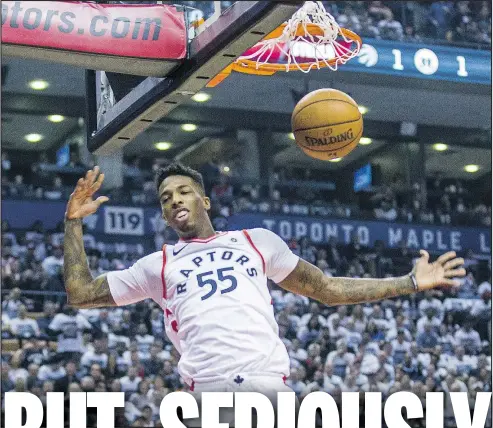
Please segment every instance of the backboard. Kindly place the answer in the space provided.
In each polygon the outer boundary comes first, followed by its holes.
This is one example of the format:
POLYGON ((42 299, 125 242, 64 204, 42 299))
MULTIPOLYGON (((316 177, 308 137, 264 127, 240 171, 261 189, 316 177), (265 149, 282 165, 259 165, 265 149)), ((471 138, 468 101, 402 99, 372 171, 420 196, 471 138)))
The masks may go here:
POLYGON ((98 155, 108 155, 121 149, 154 123, 167 115, 175 108, 205 87, 209 81, 244 52, 292 16, 303 2, 251 1, 209 1, 193 3, 202 5, 201 9, 190 7, 190 2, 173 2, 178 10, 183 10, 188 33, 188 51, 185 59, 176 62, 165 76, 152 77, 121 75, 90 70, 86 71, 87 142, 89 151, 98 155))

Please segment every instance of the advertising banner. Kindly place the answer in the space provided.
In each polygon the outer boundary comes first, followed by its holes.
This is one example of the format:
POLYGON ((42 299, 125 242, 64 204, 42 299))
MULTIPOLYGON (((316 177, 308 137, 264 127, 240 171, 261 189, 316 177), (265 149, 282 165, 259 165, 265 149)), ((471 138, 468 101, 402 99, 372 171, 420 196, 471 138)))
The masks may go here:
POLYGON ((184 13, 169 5, 119 4, 101 4, 85 2, 21 1, 2 1, 2 34, 1 39, 3 44, 18 45, 52 49, 78 53, 85 53, 147 59, 162 59, 177 60, 185 58, 187 50, 187 34, 184 13))
MULTIPOLYGON (((397 247, 403 239, 409 248, 425 249, 431 252, 462 251, 471 250, 478 255, 491 256, 491 230, 486 228, 459 227, 407 224, 379 221, 364 221, 318 217, 290 216, 241 213, 228 218, 226 228, 230 230, 261 227, 271 230, 287 241, 292 238, 299 239, 306 236, 315 244, 327 243, 332 237, 336 237, 339 243, 349 243, 354 233, 359 236, 361 244, 371 246, 379 239, 389 248, 397 247)), ((134 239, 140 237, 151 237, 158 231, 162 231, 165 225, 159 208, 149 208, 104 205, 97 213, 84 219, 88 233, 100 233, 124 241, 126 237, 134 239)), ((28 229, 37 219, 42 221, 46 229, 54 229, 63 218, 65 211, 65 202, 39 202, 3 200, 2 219, 8 221, 12 229, 28 229)))

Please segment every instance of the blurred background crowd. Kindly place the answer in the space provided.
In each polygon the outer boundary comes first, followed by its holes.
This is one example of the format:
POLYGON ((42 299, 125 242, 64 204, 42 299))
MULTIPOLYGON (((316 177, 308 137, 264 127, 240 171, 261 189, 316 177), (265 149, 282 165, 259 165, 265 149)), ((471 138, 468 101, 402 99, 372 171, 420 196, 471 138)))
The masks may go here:
MULTIPOLYGON (((301 399, 313 391, 327 391, 340 403, 342 392, 382 392, 384 400, 395 391, 412 391, 421 398, 425 407, 425 392, 466 392, 472 410, 476 392, 491 391, 491 260, 465 248, 458 254, 465 258, 468 274, 458 289, 442 289, 373 304, 329 308, 287 292, 270 283, 279 332, 291 357, 291 371, 287 383, 301 399)), ((159 427, 159 406, 163 397, 172 391, 187 390, 176 370, 179 356, 164 333, 163 313, 152 300, 121 308, 76 310, 67 306, 63 282, 63 222, 53 229, 38 221, 25 229, 13 228, 4 218, 2 227, 2 391, 30 391, 46 402, 46 393, 53 391, 123 391, 126 399, 125 411, 117 411, 116 426, 159 427)), ((475 181, 429 173, 418 183, 398 174, 358 194, 343 187, 326 185, 339 171, 329 174, 292 162, 280 163, 261 181, 246 180, 239 174, 241 159, 217 157, 198 166, 212 201, 211 217, 216 230, 227 230, 229 217, 239 213, 257 213, 275 216, 290 216, 443 226, 491 227, 491 195, 485 195, 475 181)), ((491 50, 491 3, 484 1, 365 1, 341 2, 323 2, 340 24, 368 38, 415 43, 427 42, 491 50)), ((315 243, 306 238, 288 240, 292 251, 320 268, 328 276, 368 277, 383 278, 408 274, 419 254, 402 240, 396 248, 388 248, 382 240, 366 247, 355 233, 350 242, 340 242, 335 237, 324 243, 315 243)), ((55 150, 40 151, 27 162, 23 151, 2 150, 2 199, 34 202, 67 200, 78 178, 96 163, 92 156, 81 156, 78 148, 71 147, 69 159, 63 166, 58 165, 55 150)), ((141 257, 176 241, 176 235, 162 222, 154 229, 154 235, 136 244, 116 243, 84 226, 84 242, 92 276, 129 267, 141 257)), ((123 186, 104 190, 113 205, 158 208, 154 180, 155 170, 173 160, 161 152, 155 156, 124 156, 123 186)), ((187 6, 196 20, 207 19, 213 12, 213 2, 203 1, 170 2, 187 6)), ((445 427, 456 426, 449 398, 445 399, 445 427)), ((89 410, 88 426, 95 426, 95 413, 89 410)), ((108 2, 112 3, 156 3, 154 2, 108 2)))
MULTIPOLYGON (((430 42, 434 44, 441 43, 487 49, 491 46, 491 3, 487 1, 416 1, 360 1, 351 2, 339 1, 322 1, 327 11, 331 13, 340 25, 357 33, 363 38, 369 38, 409 42, 430 42)), ((214 6, 212 1, 165 1, 161 3, 177 4, 188 7, 193 12, 192 17, 198 21, 208 19, 214 12, 214 6)), ((144 3, 156 3, 156 1, 139 2, 129 1, 97 1, 101 3, 117 3, 121 4, 144 3)), ((227 9, 234 1, 222 1, 222 7, 227 9)))
MULTIPOLYGON (((409 390, 424 398, 427 391, 467 391, 472 406, 476 391, 491 391, 491 263, 465 252, 468 274, 459 289, 439 290, 375 304, 330 308, 284 291, 270 283, 280 334, 291 356, 291 373, 287 382, 301 398, 312 391, 327 391, 340 401, 342 391, 380 391, 386 397, 394 391, 409 390)), ((63 284, 63 224, 56 230, 46 230, 40 221, 27 230, 11 230, 5 220, 2 224, 2 275, 3 279, 2 326, 2 391, 30 391, 44 398, 49 391, 124 391, 127 401, 123 417, 134 426, 158 427, 160 400, 170 391, 187 390, 176 371, 178 357, 163 329, 163 314, 154 302, 147 301, 124 308, 111 309, 75 310, 66 306, 63 284), (39 290, 52 293, 38 295, 39 290)), ((335 238, 325 245, 315 245, 305 238, 287 242, 292 251, 319 267, 329 276, 384 277, 408 274, 418 254, 402 242, 398 248, 388 249, 380 241, 372 248, 361 245, 356 235, 350 244, 341 244, 335 238)), ((94 236, 86 232, 84 236, 91 272, 95 276, 109 270, 127 268, 144 254, 127 249, 104 253, 94 247, 94 236)), ((206 176, 219 215, 243 199, 219 172, 215 181, 210 174, 206 176)), ((60 178, 31 175, 31 179, 48 199, 55 190, 43 186, 60 178)), ((163 242, 173 243, 177 238, 167 228, 156 233, 156 251, 163 242)), ((32 187, 28 183, 11 185, 6 189, 19 189, 18 197, 26 197, 32 187)), ((128 169, 141 185, 145 172, 129 165, 128 169)), ((449 402, 446 408, 446 423, 451 427, 455 420, 449 402)), ((56 199, 66 199, 65 186, 60 186, 56 199)), ((32 173, 40 170, 34 165, 32 173)))
MULTIPOLYGON (((426 184, 427 199, 423 202, 421 184, 416 182, 406 187, 402 176, 396 175, 393 180, 374 187, 370 191, 359 194, 357 198, 340 190, 317 189, 326 179, 322 173, 307 168, 291 167, 276 168, 267 182, 250 182, 235 174, 238 168, 228 167, 226 173, 218 161, 211 160, 200 168, 205 178, 205 183, 213 203, 212 215, 227 217, 235 213, 249 212, 280 214, 310 215, 323 217, 373 219, 392 222, 446 225, 491 226, 491 204, 487 204, 473 192, 474 188, 461 180, 445 179, 438 174, 429 178, 426 184)), ((66 200, 73 190, 71 184, 76 177, 95 165, 93 160, 87 166, 80 161, 76 152, 72 153, 70 163, 61 169, 56 166, 55 161, 42 152, 37 163, 31 165, 17 159, 5 151, 2 155, 2 198, 41 200, 66 200)), ((160 167, 170 162, 166 159, 152 160, 135 156, 124 159, 124 187, 112 189, 108 195, 114 204, 154 205, 158 203, 154 182, 154 173, 160 167)))
MULTIPOLYGON (((485 48, 491 45, 491 3, 486 1, 441 1, 437 2, 425 1, 416 2, 412 1, 354 1, 350 2, 338 1, 332 2, 322 1, 327 10, 335 17, 337 22, 342 26, 356 32, 363 38, 369 38, 398 41, 443 43, 461 45, 468 45, 485 48)), ((182 4, 197 10, 197 18, 207 19, 214 11, 212 3, 205 1, 184 1, 180 2, 169 2, 175 4, 182 4)), ((223 1, 224 6, 234 3, 223 1)))

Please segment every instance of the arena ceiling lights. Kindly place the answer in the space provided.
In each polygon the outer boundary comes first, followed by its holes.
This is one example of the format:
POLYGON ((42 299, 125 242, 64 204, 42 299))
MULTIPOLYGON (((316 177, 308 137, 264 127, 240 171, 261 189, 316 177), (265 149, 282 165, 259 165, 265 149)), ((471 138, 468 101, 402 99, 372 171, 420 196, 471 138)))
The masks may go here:
POLYGON ((30 133, 32 134, 28 134, 24 137, 26 141, 30 142, 31 143, 35 143, 39 142, 44 138, 43 135, 35 133, 30 133))
POLYGON ((448 149, 448 145, 443 143, 437 143, 433 145, 433 149, 436 151, 442 152, 447 150, 448 149))
POLYGON ((200 103, 208 101, 211 97, 211 95, 207 93, 201 92, 199 92, 197 93, 191 97, 195 102, 199 102, 200 103))
POLYGON ((197 129, 197 125, 189 123, 181 125, 181 129, 184 131, 188 132, 192 132, 196 130, 197 129))
POLYGON ((469 173, 475 173, 479 171, 480 167, 477 165, 473 164, 469 164, 469 165, 464 166, 464 170, 469 173))
POLYGON ((170 149, 172 145, 170 142, 158 142, 154 144, 154 145, 157 150, 164 151, 170 149))
POLYGON ((369 145, 374 141, 371 138, 365 137, 361 137, 359 143, 361 145, 369 145))
POLYGON ((49 87, 49 83, 47 81, 39 79, 37 79, 29 82, 28 85, 31 89, 35 90, 40 91, 47 89, 49 87))
POLYGON ((47 117, 49 121, 55 123, 59 123, 65 120, 65 117, 61 115, 55 114, 51 115, 50 115, 47 117))

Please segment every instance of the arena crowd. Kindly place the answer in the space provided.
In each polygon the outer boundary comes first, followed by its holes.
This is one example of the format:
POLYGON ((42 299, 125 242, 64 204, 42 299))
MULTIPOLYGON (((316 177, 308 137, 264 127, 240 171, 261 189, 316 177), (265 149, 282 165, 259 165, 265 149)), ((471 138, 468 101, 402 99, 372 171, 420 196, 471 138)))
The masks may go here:
MULTIPOLYGON (((326 307, 270 284, 279 330, 291 358, 291 372, 287 382, 301 399, 312 391, 327 391, 338 401, 345 391, 379 391, 386 397, 396 391, 412 391, 424 400, 427 391, 467 391, 472 407, 476 391, 491 391, 491 263, 466 253, 467 276, 459 289, 439 290, 367 305, 326 307)), ((165 335, 162 311, 153 301, 146 301, 124 308, 76 310, 67 306, 63 284, 63 223, 55 230, 46 230, 40 221, 27 230, 13 230, 5 220, 2 224, 2 276, 3 280, 2 321, 2 391, 27 391, 37 394, 45 403, 47 391, 124 391, 127 403, 124 414, 119 414, 121 426, 144 427, 159 427, 159 402, 170 391, 189 390, 175 370, 179 356, 165 335)), ((334 239, 323 245, 314 245, 305 238, 287 242, 292 251, 318 266, 327 276, 384 277, 408 274, 418 254, 403 243, 396 249, 388 249, 380 241, 372 248, 362 246, 356 235, 350 244, 343 244, 334 239)), ((127 249, 105 252, 93 247, 94 237, 87 230, 84 236, 91 272, 96 276, 106 271, 128 267, 144 254, 127 249)), ((224 215, 234 201, 243 199, 218 171, 217 180, 208 183, 219 214, 224 215)), ((166 229, 156 231, 155 250, 164 242, 173 243, 176 238, 166 229)), ((456 423, 448 400, 445 411, 447 428, 456 423)), ((9 187, 23 189, 15 197, 27 197, 30 187, 18 183, 9 187)), ((55 199, 67 197, 61 190, 55 199)), ((54 190, 43 189, 44 196, 54 190)), ((45 176, 47 184, 54 178, 45 176)))

